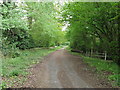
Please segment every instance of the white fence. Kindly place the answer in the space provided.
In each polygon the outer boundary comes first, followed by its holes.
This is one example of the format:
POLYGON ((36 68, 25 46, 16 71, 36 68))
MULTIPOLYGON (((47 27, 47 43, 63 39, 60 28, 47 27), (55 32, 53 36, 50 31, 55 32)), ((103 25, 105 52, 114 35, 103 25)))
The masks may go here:
POLYGON ((107 59, 108 55, 107 57, 107 52, 101 53, 96 53, 90 52, 86 52, 86 54, 84 55, 91 57, 104 58, 104 60, 108 60, 107 59))

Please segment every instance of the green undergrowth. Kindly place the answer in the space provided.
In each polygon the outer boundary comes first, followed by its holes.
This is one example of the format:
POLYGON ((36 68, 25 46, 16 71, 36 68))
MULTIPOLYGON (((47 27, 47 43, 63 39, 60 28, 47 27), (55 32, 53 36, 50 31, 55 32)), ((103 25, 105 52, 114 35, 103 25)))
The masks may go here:
POLYGON ((71 54, 81 56, 83 61, 89 65, 89 66, 94 67, 95 67, 97 73, 103 74, 104 76, 104 73, 106 78, 107 76, 107 79, 111 82, 113 86, 120 86, 120 67, 115 63, 113 61, 100 59, 98 58, 93 58, 85 56, 79 53, 73 52, 70 51, 70 48, 67 48, 67 49, 71 54))
MULTIPOLYGON (((43 56, 45 56, 54 51, 61 48, 62 47, 56 47, 54 48, 48 49, 42 48, 38 48, 30 49, 19 51, 20 52, 20 56, 15 58, 5 57, 2 61, 2 74, 3 80, 2 85, 3 89, 5 87, 11 87, 12 85, 12 83, 17 82, 15 79, 16 77, 16 79, 22 76, 23 77, 24 77, 28 74, 30 73, 26 71, 28 70, 27 69, 31 67, 33 64, 37 64, 38 63, 42 60, 43 56)), ((17 81, 20 81, 22 83, 21 81, 23 81, 23 79, 17 81)))

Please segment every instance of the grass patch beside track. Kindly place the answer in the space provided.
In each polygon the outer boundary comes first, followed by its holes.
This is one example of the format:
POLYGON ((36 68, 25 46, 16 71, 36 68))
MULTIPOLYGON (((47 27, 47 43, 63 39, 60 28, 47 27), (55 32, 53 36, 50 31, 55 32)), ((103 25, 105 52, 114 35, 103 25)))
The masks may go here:
POLYGON ((22 83, 26 80, 25 76, 29 74, 29 72, 27 72, 27 69, 33 65, 34 64, 35 64, 39 63, 42 59, 43 57, 56 50, 62 48, 60 47, 56 47, 54 48, 49 49, 41 48, 37 48, 24 50, 18 51, 20 52, 20 56, 15 58, 5 57, 2 61, 2 85, 1 87, 6 88, 10 87, 14 87, 15 83, 18 83, 16 84, 22 83))
POLYGON ((106 76, 107 78, 112 84, 114 86, 120 87, 120 68, 117 64, 112 61, 100 59, 98 58, 94 58, 85 56, 80 53, 73 52, 69 51, 72 49, 68 48, 67 49, 71 54, 80 56, 81 58, 82 56, 82 60, 90 66, 93 67, 95 67, 97 73, 99 73, 103 75, 105 74, 105 78, 106 76))

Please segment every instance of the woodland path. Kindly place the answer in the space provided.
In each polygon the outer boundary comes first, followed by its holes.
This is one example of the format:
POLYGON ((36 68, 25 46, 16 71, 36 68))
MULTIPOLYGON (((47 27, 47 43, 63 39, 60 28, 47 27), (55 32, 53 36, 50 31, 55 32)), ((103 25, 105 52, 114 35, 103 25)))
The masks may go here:
MULTIPOLYGON (((32 73, 29 77, 27 81, 24 85, 23 87, 27 87, 42 88, 87 88, 98 87, 102 87, 101 85, 96 86, 98 85, 97 84, 101 83, 97 80, 96 76, 87 69, 87 65, 86 64, 82 62, 81 58, 78 56, 72 55, 68 53, 65 49, 60 49, 50 54, 43 59, 46 59, 41 62, 43 63, 39 63, 31 68, 30 71, 32 73)), ((104 87, 106 86, 102 86, 104 87)))

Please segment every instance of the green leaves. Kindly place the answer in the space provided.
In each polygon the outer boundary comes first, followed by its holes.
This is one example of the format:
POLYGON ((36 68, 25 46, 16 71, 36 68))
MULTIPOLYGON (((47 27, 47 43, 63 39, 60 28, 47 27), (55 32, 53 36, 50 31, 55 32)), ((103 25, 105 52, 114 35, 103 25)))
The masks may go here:
POLYGON ((4 55, 8 55, 12 57, 14 57, 19 56, 19 52, 18 54, 17 49, 24 49, 28 48, 29 43, 28 45, 28 43, 30 38, 29 37, 28 32, 27 34, 28 30, 27 20, 26 17, 27 13, 25 12, 24 11, 22 8, 15 5, 11 3, 7 3, 5 4, 3 3, 1 7, 2 9, 2 29, 1 27, 2 33, 2 47, 0 48, 2 51, 4 55), (24 47, 22 46, 27 45, 24 47))
POLYGON ((92 49, 94 53, 97 52, 102 52, 107 51, 107 53, 109 57, 108 59, 111 59, 117 61, 119 60, 115 57, 120 55, 116 54, 119 53, 118 50, 116 50, 115 46, 118 46, 118 40, 119 36, 118 27, 118 17, 120 16, 118 12, 119 8, 118 9, 119 3, 111 2, 88 2, 90 3, 84 2, 71 2, 66 4, 65 4, 63 8, 62 14, 63 18, 62 20, 65 22, 69 22, 70 26, 69 25, 67 36, 71 43, 70 44, 71 47, 74 48, 82 50, 84 53, 92 51, 90 50, 92 49), (116 43, 116 45, 114 44, 113 46, 112 42, 116 43))
POLYGON ((55 11, 53 3, 27 3, 27 5, 29 9, 28 13, 29 11, 29 13, 33 12, 31 16, 31 22, 30 20, 31 31, 29 32, 32 36, 35 42, 36 46, 40 46, 41 48, 41 46, 46 47, 52 46, 56 44, 56 42, 59 43, 61 43, 61 39, 63 39, 61 35, 60 37, 60 33, 63 31, 60 30, 58 21, 56 19, 56 9, 55 11), (58 38, 59 37, 61 38, 58 38))
POLYGON ((57 20, 56 18, 57 16, 56 12, 58 12, 57 9, 53 8, 55 7, 53 3, 52 2, 44 3, 30 2, 27 2, 19 4, 13 3, 3 3, 1 7, 2 9, 2 29, 1 27, 2 33, 2 41, 3 43, 2 48, 1 48, 4 53, 4 55, 9 55, 14 57, 15 56, 13 52, 12 51, 16 52, 17 50, 15 49, 27 49, 35 47, 46 47, 58 45, 63 42, 64 42, 64 35, 62 31, 61 25, 57 20))

